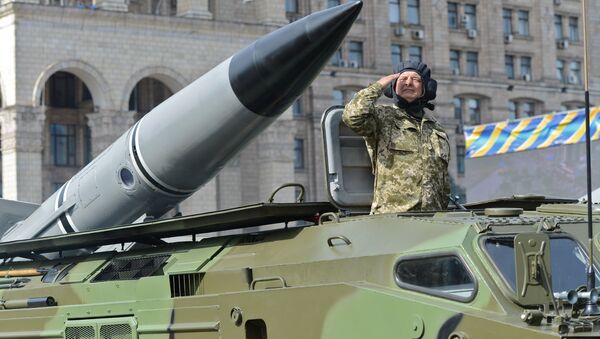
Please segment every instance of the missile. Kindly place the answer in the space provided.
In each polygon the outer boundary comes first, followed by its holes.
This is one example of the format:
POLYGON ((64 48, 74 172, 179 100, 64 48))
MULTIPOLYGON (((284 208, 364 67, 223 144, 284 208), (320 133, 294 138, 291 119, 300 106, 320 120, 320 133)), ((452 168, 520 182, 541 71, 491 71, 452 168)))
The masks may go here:
POLYGON ((356 1, 314 13, 267 34, 220 64, 165 101, 147 114, 36 209, 31 215, 10 227, 0 238, 2 242, 63 234, 131 223, 144 214, 160 216, 191 195, 219 172, 231 158, 277 118, 310 84, 319 73, 342 42, 362 8, 362 1, 356 1))

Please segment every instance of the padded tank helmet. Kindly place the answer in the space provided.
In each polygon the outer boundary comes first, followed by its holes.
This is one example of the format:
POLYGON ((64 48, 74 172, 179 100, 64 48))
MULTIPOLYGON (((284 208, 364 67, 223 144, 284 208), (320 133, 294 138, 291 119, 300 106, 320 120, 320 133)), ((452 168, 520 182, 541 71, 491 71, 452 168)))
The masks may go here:
MULTIPOLYGON (((412 61, 408 61, 406 62, 401 62, 394 67, 394 73, 402 73, 408 71, 414 71, 420 75, 422 79, 423 89, 423 93, 419 100, 423 103, 425 107, 429 108, 428 102, 436 98, 437 86, 437 81, 431 77, 431 69, 424 63, 412 61)), ((384 93, 388 98, 395 98, 396 79, 387 87, 385 88, 384 93)))

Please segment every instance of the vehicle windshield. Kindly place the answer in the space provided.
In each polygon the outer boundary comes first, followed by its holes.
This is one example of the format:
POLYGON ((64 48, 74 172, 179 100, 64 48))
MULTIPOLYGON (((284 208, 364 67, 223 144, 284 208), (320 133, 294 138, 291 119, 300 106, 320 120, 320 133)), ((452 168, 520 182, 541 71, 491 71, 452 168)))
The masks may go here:
MULTIPOLYGON (((575 240, 565 237, 550 237, 550 248, 552 284, 554 292, 573 290, 580 286, 586 285, 586 277, 587 255, 582 247, 575 240)), ((494 237, 485 240, 484 245, 485 249, 511 289, 515 292, 516 288, 514 241, 514 235, 510 236, 494 237)), ((599 281, 598 272, 596 268, 596 281, 599 281)))

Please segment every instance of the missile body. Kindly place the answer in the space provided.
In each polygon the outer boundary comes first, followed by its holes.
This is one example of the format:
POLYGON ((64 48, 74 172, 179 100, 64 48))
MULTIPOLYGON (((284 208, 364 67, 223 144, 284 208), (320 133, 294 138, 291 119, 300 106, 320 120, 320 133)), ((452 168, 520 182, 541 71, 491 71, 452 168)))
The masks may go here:
POLYGON ((221 168, 258 134, 271 124, 310 84, 340 45, 360 11, 363 2, 358 1, 317 12, 281 28, 261 38, 223 62, 148 113, 96 158, 66 183, 26 219, 13 225, 1 238, 2 242, 88 230, 133 222, 144 213, 160 216, 188 197, 218 173, 221 168))

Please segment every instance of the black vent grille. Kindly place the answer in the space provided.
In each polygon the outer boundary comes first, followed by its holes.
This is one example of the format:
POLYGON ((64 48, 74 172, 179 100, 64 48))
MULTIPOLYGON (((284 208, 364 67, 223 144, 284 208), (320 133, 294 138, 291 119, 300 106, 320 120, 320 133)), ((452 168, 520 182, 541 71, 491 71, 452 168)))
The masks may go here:
POLYGON ((66 327, 65 330, 65 338, 68 339, 95 339, 95 331, 93 326, 79 326, 75 327, 66 327))
POLYGON ((127 324, 112 324, 110 325, 102 325, 100 328, 100 339, 132 339, 132 331, 131 327, 127 324))
POLYGON ((158 270, 161 269, 164 264, 169 257, 169 255, 163 255, 159 256, 153 256, 129 258, 114 258, 91 282, 115 281, 120 280, 136 280, 145 277, 156 275, 158 270))
POLYGON ((171 297, 179 297, 196 295, 202 278, 202 273, 191 273, 189 274, 184 274, 172 275, 169 277, 170 283, 171 297))

